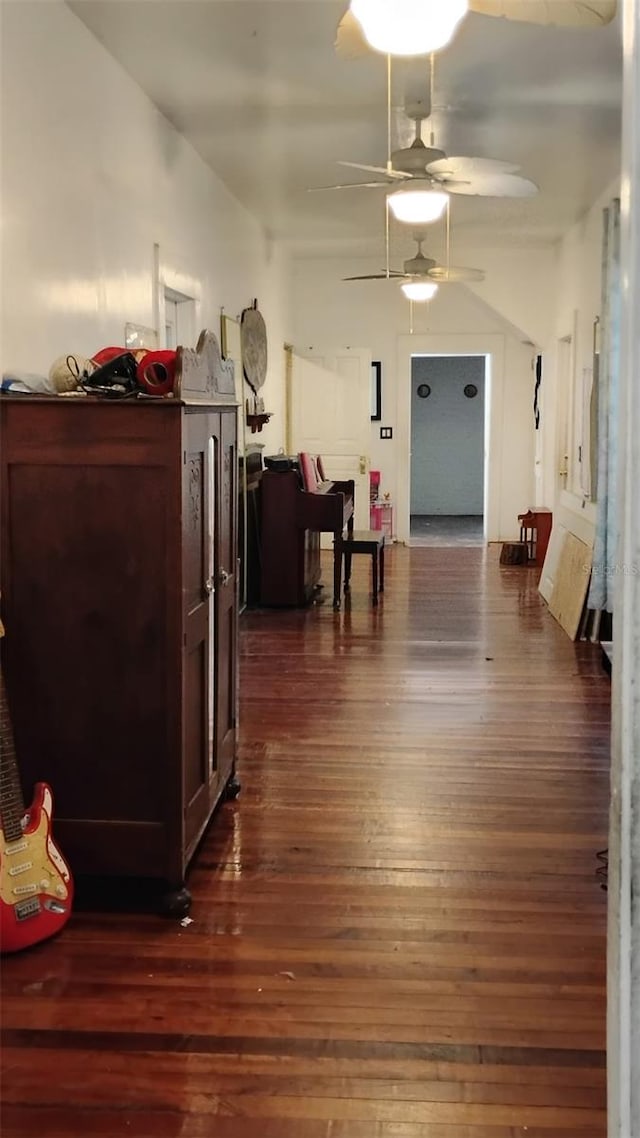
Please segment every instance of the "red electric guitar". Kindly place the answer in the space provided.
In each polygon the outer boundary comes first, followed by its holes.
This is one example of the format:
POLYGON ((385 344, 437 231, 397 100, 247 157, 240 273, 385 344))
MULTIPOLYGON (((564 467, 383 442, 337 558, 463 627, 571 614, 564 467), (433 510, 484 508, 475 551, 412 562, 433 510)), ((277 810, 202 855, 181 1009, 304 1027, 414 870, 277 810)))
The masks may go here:
MULTIPOLYGON (((37 783, 31 808, 26 813, 17 768, 13 738, 3 674, 0 668, 0 950, 4 953, 14 952, 35 944, 57 933, 70 917, 73 885, 69 869, 51 836, 52 794, 48 784, 37 783)), ((3 631, 0 621, 0 636, 3 631)))

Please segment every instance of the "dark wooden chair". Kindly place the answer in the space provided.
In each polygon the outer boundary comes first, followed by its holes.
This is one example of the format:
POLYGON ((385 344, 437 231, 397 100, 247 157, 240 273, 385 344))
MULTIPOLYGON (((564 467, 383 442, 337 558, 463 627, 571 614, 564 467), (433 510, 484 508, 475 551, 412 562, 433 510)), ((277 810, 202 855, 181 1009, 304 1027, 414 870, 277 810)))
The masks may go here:
POLYGON ((370 555, 372 560, 372 602, 375 607, 378 603, 378 593, 384 591, 384 534, 379 531, 355 531, 338 539, 337 560, 341 567, 343 554, 345 572, 344 589, 345 593, 350 591, 351 567, 353 555, 362 553, 370 555))

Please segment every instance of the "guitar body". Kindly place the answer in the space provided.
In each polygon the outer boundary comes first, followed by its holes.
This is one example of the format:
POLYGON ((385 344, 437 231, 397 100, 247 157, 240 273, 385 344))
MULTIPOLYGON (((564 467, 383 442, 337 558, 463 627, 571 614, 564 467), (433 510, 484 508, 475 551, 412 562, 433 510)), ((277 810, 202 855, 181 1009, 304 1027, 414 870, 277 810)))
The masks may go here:
POLYGON ((22 834, 15 840, 6 840, 4 828, 0 824, 0 948, 3 953, 11 953, 33 945, 56 934, 66 923, 70 915, 73 896, 73 885, 69 869, 52 838, 51 825, 53 802, 51 790, 46 783, 37 783, 35 789, 33 804, 21 823, 22 834))

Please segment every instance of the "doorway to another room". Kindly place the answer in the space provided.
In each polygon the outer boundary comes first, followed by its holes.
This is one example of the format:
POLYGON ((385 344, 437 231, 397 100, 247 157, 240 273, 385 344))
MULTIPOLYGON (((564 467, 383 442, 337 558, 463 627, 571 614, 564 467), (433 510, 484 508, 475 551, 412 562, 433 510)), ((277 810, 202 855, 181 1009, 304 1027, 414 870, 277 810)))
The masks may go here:
POLYGON ((410 542, 412 546, 480 546, 484 544, 486 392, 486 356, 416 356, 411 360, 411 467, 410 490, 410 542))
POLYGON ((173 289, 164 287, 164 347, 168 349, 175 349, 180 345, 189 346, 195 346, 197 334, 196 323, 196 306, 194 298, 182 294, 173 289))

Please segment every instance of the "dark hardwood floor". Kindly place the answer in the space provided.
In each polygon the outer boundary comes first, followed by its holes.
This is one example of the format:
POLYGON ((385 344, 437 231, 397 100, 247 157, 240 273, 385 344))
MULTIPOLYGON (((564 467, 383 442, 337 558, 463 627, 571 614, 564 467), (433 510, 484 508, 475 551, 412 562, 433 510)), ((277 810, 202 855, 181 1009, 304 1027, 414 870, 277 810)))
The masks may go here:
POLYGON ((609 686, 596 647, 572 644, 548 614, 537 593, 535 571, 497 566, 498 551, 394 548, 387 555, 386 591, 377 610, 369 606, 366 559, 355 559, 352 603, 336 615, 328 602, 307 611, 252 612, 242 619, 242 795, 218 813, 192 871, 193 923, 187 927, 151 916, 77 913, 58 940, 2 963, 4 1138, 386 1138, 605 1138, 605 895, 597 885, 595 852, 607 844, 609 686))

